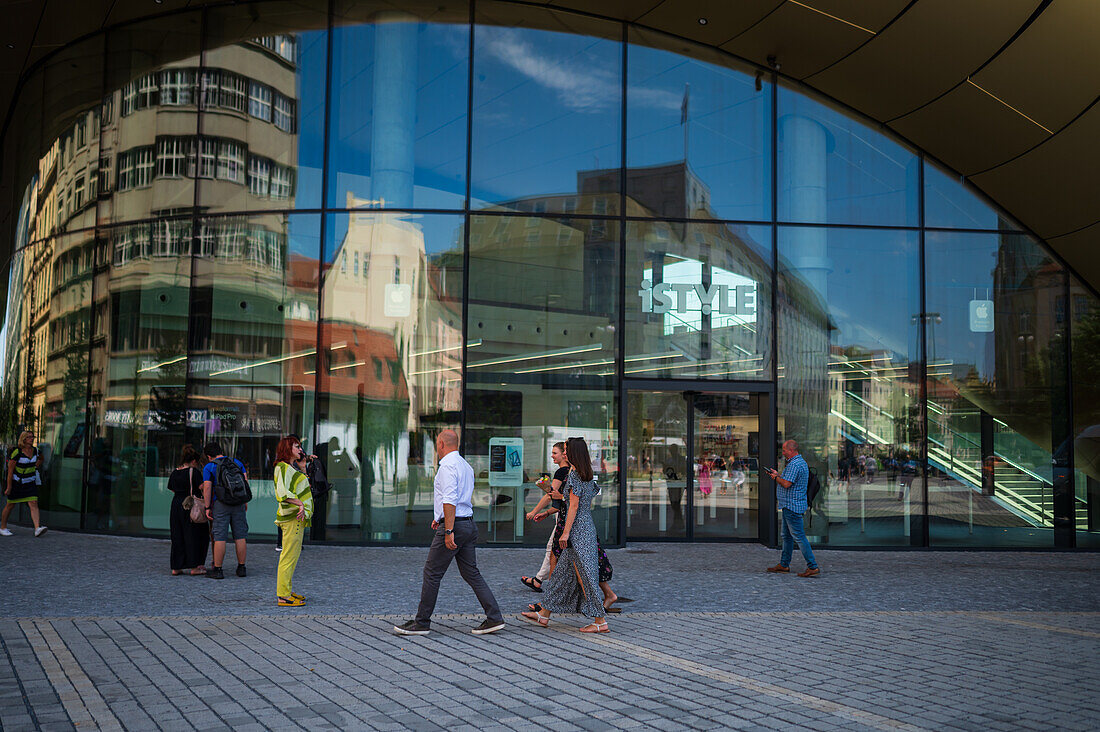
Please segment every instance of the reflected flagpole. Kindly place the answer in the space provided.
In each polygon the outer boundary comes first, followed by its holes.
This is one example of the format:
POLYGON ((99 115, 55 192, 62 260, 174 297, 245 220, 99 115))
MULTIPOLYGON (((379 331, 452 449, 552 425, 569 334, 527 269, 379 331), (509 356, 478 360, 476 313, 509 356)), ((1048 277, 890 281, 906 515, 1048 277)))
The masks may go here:
POLYGON ((681 116, 680 123, 683 129, 683 143, 685 167, 687 166, 688 156, 688 139, 689 123, 688 125, 689 113, 690 84, 685 82, 685 87, 681 105, 681 116))

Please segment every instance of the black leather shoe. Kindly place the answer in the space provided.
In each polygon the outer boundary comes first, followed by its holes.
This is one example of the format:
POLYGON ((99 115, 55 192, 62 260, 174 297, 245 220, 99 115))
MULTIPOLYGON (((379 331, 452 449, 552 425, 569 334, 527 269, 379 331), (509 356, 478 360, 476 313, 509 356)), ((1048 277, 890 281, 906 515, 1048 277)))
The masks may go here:
POLYGON ((471 632, 476 635, 482 635, 497 632, 505 627, 505 623, 502 621, 491 621, 487 619, 480 625, 472 630, 471 632))
POLYGON ((394 630, 397 634, 413 636, 427 635, 430 631, 430 627, 425 625, 421 625, 414 619, 400 625, 393 626, 394 630))
POLYGON ((204 575, 208 578, 215 579, 224 579, 224 575, 222 567, 214 567, 204 575))
POLYGON ((246 569, 244 564, 238 564, 236 571, 236 575, 239 577, 246 577, 246 569))

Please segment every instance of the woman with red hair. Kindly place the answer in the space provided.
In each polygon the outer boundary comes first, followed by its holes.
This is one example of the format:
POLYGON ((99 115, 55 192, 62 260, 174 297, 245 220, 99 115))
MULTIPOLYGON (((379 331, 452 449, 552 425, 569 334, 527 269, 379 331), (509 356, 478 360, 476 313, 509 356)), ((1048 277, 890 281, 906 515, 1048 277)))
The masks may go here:
POLYGON ((305 597, 292 591, 292 579, 301 552, 304 530, 309 524, 313 509, 313 499, 308 479, 305 473, 306 457, 298 439, 288 436, 279 441, 276 451, 276 463, 274 471, 274 481, 277 504, 275 523, 282 533, 283 547, 279 560, 277 578, 277 604, 281 607, 295 607, 304 605, 305 597))

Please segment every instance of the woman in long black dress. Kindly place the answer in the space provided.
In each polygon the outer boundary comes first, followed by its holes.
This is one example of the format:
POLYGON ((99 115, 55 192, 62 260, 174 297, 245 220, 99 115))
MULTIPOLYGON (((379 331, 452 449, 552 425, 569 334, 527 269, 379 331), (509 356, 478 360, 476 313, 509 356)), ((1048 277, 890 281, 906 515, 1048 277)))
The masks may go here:
POLYGON ((199 465, 199 454, 189 443, 182 448, 180 464, 169 477, 168 488, 174 493, 170 509, 171 555, 171 575, 180 575, 187 571, 192 575, 205 575, 205 560, 209 544, 209 532, 207 523, 192 523, 188 510, 184 508, 184 501, 189 495, 202 502, 202 471, 199 465))

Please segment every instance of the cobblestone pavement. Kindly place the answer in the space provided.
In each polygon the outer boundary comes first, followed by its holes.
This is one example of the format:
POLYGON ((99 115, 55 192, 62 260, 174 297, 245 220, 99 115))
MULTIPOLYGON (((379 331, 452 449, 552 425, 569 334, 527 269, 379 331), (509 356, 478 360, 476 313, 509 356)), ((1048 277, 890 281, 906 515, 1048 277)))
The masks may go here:
POLYGON ((611 635, 581 636, 579 617, 556 617, 548 630, 520 623, 514 613, 534 598, 515 578, 538 567, 539 549, 483 549, 478 559, 510 622, 501 634, 479 637, 468 633, 481 619, 472 595, 453 568, 445 579, 430 636, 413 638, 393 636, 391 626, 412 616, 424 549, 306 547, 295 585, 312 600, 303 610, 273 607, 274 553, 270 545, 250 546, 249 577, 221 580, 167 576, 167 542, 52 532, 35 541, 17 528, 18 536, 0 540, 0 725, 4 730, 43 729, 557 729, 755 729, 934 730, 1096 729, 1100 713, 1100 554, 873 552, 819 551, 823 574, 810 580, 762 573, 776 553, 756 545, 635 545, 611 552, 617 592, 635 599, 610 619, 611 635))

